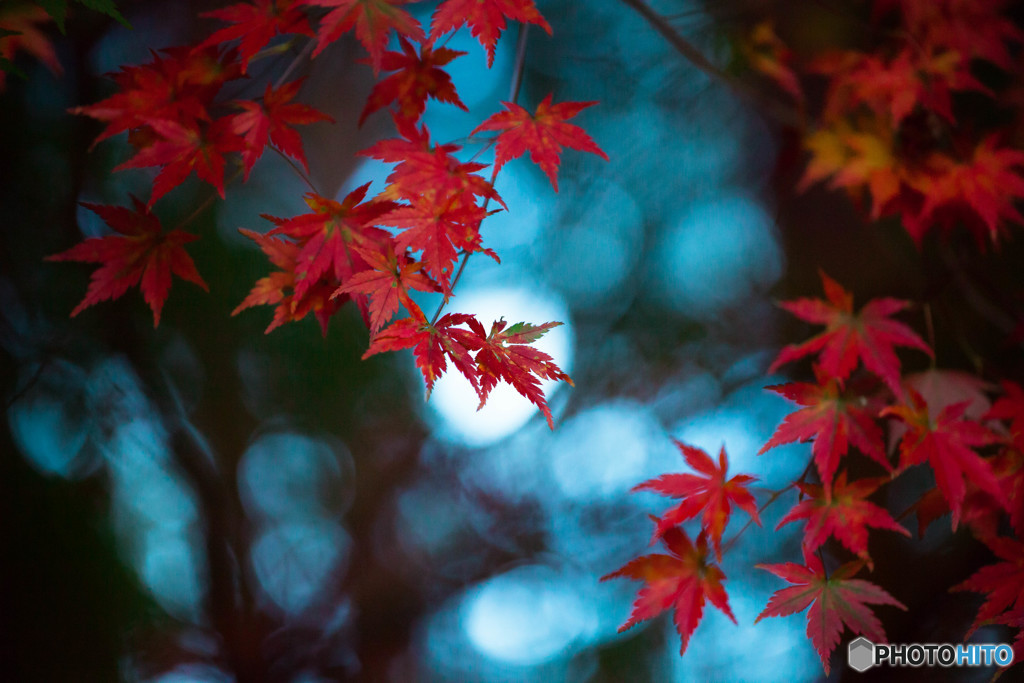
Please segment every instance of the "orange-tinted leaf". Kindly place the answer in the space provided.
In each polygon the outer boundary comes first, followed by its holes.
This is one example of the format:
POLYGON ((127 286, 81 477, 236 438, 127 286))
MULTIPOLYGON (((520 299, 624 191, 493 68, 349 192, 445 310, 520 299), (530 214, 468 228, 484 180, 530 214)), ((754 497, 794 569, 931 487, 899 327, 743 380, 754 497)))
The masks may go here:
POLYGON ((539 25, 550 35, 552 31, 551 27, 538 11, 533 0, 445 0, 436 9, 431 22, 430 41, 435 42, 442 34, 466 24, 470 26, 472 35, 478 39, 487 52, 489 68, 493 63, 497 40, 506 27, 506 19, 539 25))
POLYGON ((875 412, 869 409, 863 397, 845 395, 841 382, 826 375, 815 365, 818 384, 794 383, 765 387, 804 407, 786 416, 770 439, 757 453, 762 454, 774 447, 797 441, 804 442, 813 439, 812 455, 823 482, 831 482, 841 458, 846 455, 851 444, 887 469, 892 470, 885 452, 882 430, 875 421, 875 412))
POLYGON ((899 202, 906 172, 894 148, 895 142, 892 128, 884 124, 854 128, 843 118, 830 125, 812 132, 804 138, 804 146, 812 156, 797 188, 802 192, 813 184, 830 177, 829 187, 844 188, 858 200, 866 189, 871 199, 870 217, 877 220, 899 202))
POLYGON ((607 156, 581 128, 566 121, 597 102, 564 102, 553 105, 550 93, 539 105, 535 114, 531 114, 525 109, 515 103, 505 102, 506 111, 492 115, 470 134, 475 135, 481 131, 502 131, 497 139, 495 155, 495 174, 507 161, 520 157, 529 150, 531 159, 545 172, 557 192, 557 173, 562 148, 567 147, 596 154, 608 161, 607 156))
POLYGON ((458 95, 448 73, 440 68, 465 53, 441 47, 435 49, 429 44, 421 47, 418 56, 414 46, 404 38, 400 38, 402 53, 386 52, 381 61, 381 70, 386 71, 398 71, 375 85, 360 116, 359 122, 360 126, 367 116, 393 102, 398 102, 397 119, 414 124, 423 115, 428 97, 451 104, 468 111, 458 95))
POLYGON ((908 302, 890 298, 871 299, 858 313, 853 314, 853 296, 821 271, 826 300, 804 298, 779 304, 785 309, 802 320, 826 326, 825 330, 804 343, 785 347, 779 354, 767 372, 772 373, 781 366, 810 354, 820 352, 818 363, 825 375, 841 380, 847 379, 860 360, 868 370, 884 381, 896 395, 901 395, 900 380, 900 363, 893 346, 904 346, 918 349, 933 356, 932 351, 917 334, 904 324, 894 320, 890 316, 908 307, 908 302))
POLYGON ((905 606, 877 585, 864 580, 852 578, 863 564, 859 560, 839 567, 831 576, 826 575, 821 561, 816 555, 805 552, 805 567, 794 563, 756 565, 795 585, 776 591, 754 623, 767 617, 792 615, 809 607, 807 633, 820 657, 826 674, 830 671, 830 656, 838 643, 845 628, 849 628, 853 633, 863 635, 875 643, 888 642, 881 624, 868 605, 873 604, 888 604, 906 610, 905 606))
POLYGON ((802 104, 804 100, 803 92, 798 79, 790 64, 792 60, 792 53, 775 32, 774 24, 769 19, 756 24, 741 47, 750 67, 771 79, 797 102, 802 104))
POLYGON ((717 557, 721 560, 721 539, 731 514, 731 505, 735 504, 742 509, 760 526, 760 521, 756 501, 746 487, 758 478, 747 475, 738 475, 726 480, 728 461, 724 445, 720 451, 717 468, 712 458, 704 451, 675 440, 676 445, 689 466, 699 474, 665 474, 635 486, 634 491, 647 490, 682 499, 679 505, 669 510, 659 519, 655 536, 663 534, 669 529, 700 514, 702 526, 714 545, 717 557))
POLYGON ((171 287, 172 274, 208 289, 183 246, 199 237, 179 230, 163 233, 159 220, 141 201, 132 196, 134 209, 85 203, 81 205, 98 214, 118 235, 89 238, 64 252, 47 257, 47 261, 75 261, 102 264, 93 274, 85 297, 71 313, 72 318, 86 308, 102 301, 119 298, 132 286, 139 285, 145 299, 153 312, 155 328, 159 323, 162 308, 171 287))
POLYGON ((706 598, 736 624, 735 618, 729 606, 726 592, 722 584, 726 577, 719 567, 710 563, 705 533, 701 533, 694 545, 681 527, 674 527, 662 533, 661 538, 672 555, 656 554, 636 558, 618 570, 601 578, 602 581, 619 577, 643 581, 645 585, 639 592, 629 619, 618 629, 621 633, 643 620, 652 618, 669 609, 674 609, 674 621, 681 640, 680 655, 685 653, 690 637, 700 622, 706 598))
POLYGON ((935 225, 946 231, 963 222, 973 233, 982 247, 988 241, 995 243, 1006 229, 1005 222, 1024 223, 1024 218, 1013 204, 1024 198, 1024 151, 999 145, 996 136, 990 136, 976 145, 969 159, 961 161, 940 152, 933 153, 919 172, 908 176, 908 184, 925 198, 918 213, 904 213, 904 226, 919 245, 925 234, 935 225))
POLYGON ((917 107, 939 114, 950 124, 955 124, 952 111, 951 92, 966 90, 989 91, 968 71, 968 61, 955 51, 924 51, 918 45, 905 47, 890 59, 871 54, 850 51, 826 56, 816 62, 817 70, 831 77, 831 86, 826 99, 824 119, 833 121, 861 106, 866 106, 887 125, 896 130, 917 107))
POLYGON ((257 281, 247 297, 231 312, 233 316, 246 309, 258 305, 275 305, 273 318, 265 333, 269 332, 285 323, 301 320, 311 312, 317 317, 322 333, 326 336, 328 320, 338 309, 343 301, 331 301, 330 294, 336 286, 326 281, 318 281, 299 298, 294 297, 295 272, 301 248, 298 243, 240 228, 240 232, 257 243, 272 263, 280 269, 257 281))
POLYGON ((867 500, 885 480, 880 478, 862 479, 847 483, 846 471, 842 471, 829 488, 807 484, 798 484, 802 493, 808 497, 800 501, 782 518, 776 529, 799 520, 807 520, 803 543, 809 553, 814 552, 832 535, 844 546, 866 563, 873 571, 873 563, 868 553, 868 527, 884 529, 910 536, 909 532, 897 523, 885 509, 867 500))

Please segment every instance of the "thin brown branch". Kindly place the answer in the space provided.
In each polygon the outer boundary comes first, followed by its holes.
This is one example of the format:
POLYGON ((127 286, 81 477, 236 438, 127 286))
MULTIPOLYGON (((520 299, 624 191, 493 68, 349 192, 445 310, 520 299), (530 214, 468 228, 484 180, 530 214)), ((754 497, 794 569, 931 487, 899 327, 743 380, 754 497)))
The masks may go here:
POLYGON ((671 25, 667 19, 650 8, 644 0, 621 0, 621 2, 634 10, 672 46, 675 50, 700 71, 723 84, 739 97, 755 105, 758 110, 770 116, 781 124, 795 128, 802 128, 803 122, 798 111, 776 100, 767 98, 741 81, 728 74, 713 63, 695 46, 685 38, 671 25))

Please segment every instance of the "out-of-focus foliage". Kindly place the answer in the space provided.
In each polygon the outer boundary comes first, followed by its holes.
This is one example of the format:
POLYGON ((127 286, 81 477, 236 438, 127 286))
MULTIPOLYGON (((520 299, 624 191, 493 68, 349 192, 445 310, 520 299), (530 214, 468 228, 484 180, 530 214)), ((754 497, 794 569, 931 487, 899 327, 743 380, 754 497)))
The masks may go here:
MULTIPOLYGON (((928 356, 910 349, 895 373, 934 406, 968 400, 971 420, 987 413, 993 389, 956 378, 981 366, 1021 372, 1019 341, 1006 343, 1018 310, 1020 244, 985 225, 971 234, 1000 237, 999 252, 951 249, 925 238, 919 251, 884 200, 892 179, 874 166, 889 140, 877 126, 844 134, 845 109, 807 152, 819 171, 795 194, 807 158, 754 96, 735 92, 696 69, 628 3, 490 2, 363 3, 263 1, 222 5, 127 1, 117 4, 133 31, 96 12, 69 12, 64 36, 40 16, 31 24, 54 53, 0 52, 28 78, 7 77, 0 110, 0 189, 5 219, 0 245, 0 324, 5 555, 4 668, 21 680, 83 680, 202 681, 456 680, 475 681, 821 678, 819 654, 835 645, 844 614, 828 613, 812 645, 802 619, 758 619, 774 591, 802 591, 803 608, 829 591, 860 590, 893 642, 954 642, 975 622, 980 640, 998 641, 1019 626, 988 578, 1017 557, 997 538, 984 545, 935 521, 952 502, 966 529, 993 529, 1004 513, 977 505, 985 490, 938 490, 918 468, 877 492, 850 491, 915 425, 881 443, 857 376, 796 383, 766 373, 778 347, 820 332, 780 313, 771 299, 814 295, 821 267, 861 301, 926 300, 929 323, 916 307, 901 314, 913 337, 884 311, 854 307, 836 290, 822 345, 854 330, 860 345, 836 350, 838 367, 872 356, 872 340, 933 349, 944 370, 927 369, 928 356), (687 524, 713 526, 723 552, 714 563, 706 534, 687 547, 670 531, 683 571, 632 576, 682 586, 702 567, 702 595, 726 612, 683 604, 684 658, 669 619, 649 619, 620 635, 639 584, 598 579, 643 553, 661 497, 629 488, 680 468, 673 437, 707 453, 729 451, 729 467, 760 501, 816 469, 846 497, 831 505, 811 482, 794 524, 780 501, 735 539, 749 515, 726 515, 720 503, 751 507, 721 464, 708 473, 720 508, 687 524), (491 336, 483 326, 467 344, 487 340, 491 375, 479 374, 481 352, 421 324, 441 299, 405 251, 348 248, 347 200, 366 186, 408 206, 383 226, 404 229, 436 206, 413 206, 417 170, 395 185, 395 144, 428 145, 436 145, 429 161, 452 171, 451 193, 491 212, 476 234, 457 233, 458 221, 414 247, 494 248, 502 264, 475 255, 460 273, 426 270, 469 320, 506 320, 491 336), (150 209, 162 226, 206 235, 193 260, 211 292, 176 286, 162 308, 159 329, 136 292, 66 318, 89 285, 87 268, 42 260, 86 239, 110 239, 104 220, 88 208, 147 194, 168 167, 174 183, 150 209), (367 19, 393 11, 385 25, 439 40, 432 60, 451 76, 429 92, 377 93, 379 105, 424 115, 418 134, 366 105, 396 55, 417 56, 367 19), (548 154, 572 143, 608 154, 557 153, 559 195, 549 172, 517 157, 527 150, 466 136, 491 114, 497 128, 543 120, 544 102, 572 103, 589 138, 531 138, 548 154), (873 574, 821 574, 813 556, 787 574, 808 584, 785 588, 755 564, 798 557, 804 533, 854 509, 864 526, 842 526, 823 548, 874 562, 873 574), (137 75, 152 92, 191 91, 221 125, 197 115, 181 130, 121 116, 116 93, 137 75), (209 63, 148 80, 175 58, 149 50, 204 42, 209 55, 238 46, 240 65, 213 98, 202 81, 225 76, 209 63), (412 316, 398 345, 424 349, 375 355, 361 313, 386 334, 396 299, 412 316), (861 544, 855 529, 894 528, 871 505, 897 512, 915 505, 924 536, 919 544, 888 532, 861 544), (537 364, 576 383, 535 382, 506 367, 525 336, 537 364), (831 176, 830 183, 878 201, 890 224, 870 225, 845 196, 810 183, 831 176), (832 437, 818 422, 776 433, 795 409, 848 420, 832 437), (518 105, 503 106, 515 79, 521 22, 528 24, 518 105), (68 109, 110 104, 102 126, 68 109), (481 186, 478 164, 502 165, 493 187, 481 186), (141 148, 151 149, 131 171, 110 172, 141 148), (303 307, 291 305, 300 278, 311 285, 303 307), (239 302, 274 306, 231 318, 239 302), (354 263, 364 275, 343 285, 340 270, 354 263)), ((826 44, 867 50, 871 34, 838 3, 663 2, 651 4, 672 29, 731 74, 759 70, 798 110, 841 95, 794 86, 799 60, 826 44)), ((1020 501, 1019 444, 986 458, 1008 501, 1020 501)), ((919 133, 925 124, 862 89, 851 98, 919 133)), ((1007 389, 987 417, 1015 436, 1014 391, 1007 389)), ((978 165, 1012 172, 1016 160, 994 148, 978 165)), ((945 200, 933 207, 898 204, 918 217, 964 209, 945 200)), ((957 87, 949 95, 953 109, 981 91, 957 87)), ((919 177, 899 176, 900 190, 920 194, 919 177)), ((885 353, 876 370, 890 384, 894 365, 885 353)), ((673 605, 647 600, 636 620, 673 605)), ((1002 219, 1013 205, 1011 185, 996 207, 1002 219)), ((957 168, 926 167, 956 186, 957 168)), ((981 70, 982 86, 996 88, 999 77, 981 70)), ((988 200, 965 207, 985 218, 988 200)))

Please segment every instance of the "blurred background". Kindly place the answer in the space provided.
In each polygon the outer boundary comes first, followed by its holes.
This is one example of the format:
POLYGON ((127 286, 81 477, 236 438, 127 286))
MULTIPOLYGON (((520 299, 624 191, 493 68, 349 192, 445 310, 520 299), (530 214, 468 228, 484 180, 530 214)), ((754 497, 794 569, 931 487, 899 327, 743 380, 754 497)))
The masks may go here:
MULTIPOLYGON (((211 293, 176 280, 157 330, 137 290, 68 319, 88 284, 89 267, 41 260, 107 229, 78 201, 125 204, 130 193, 147 197, 151 173, 110 171, 131 154, 124 135, 88 149, 100 127, 66 110, 107 97, 114 88, 102 75, 150 59, 150 50, 195 42, 220 24, 196 16, 211 3, 118 0, 132 30, 76 5, 65 36, 48 27, 63 74, 19 56, 26 79, 9 76, 0 100, 0 329, 2 596, 2 679, 16 681, 275 682, 455 680, 466 681, 824 680, 821 665, 806 636, 804 615, 752 623, 780 582, 753 564, 798 559, 799 525, 771 531, 791 503, 782 500, 724 556, 726 586, 739 626, 709 607, 683 658, 670 618, 661 617, 618 635, 640 583, 597 580, 648 549, 651 522, 671 501, 629 489, 646 478, 685 469, 671 438, 730 455, 731 471, 757 475, 760 501, 801 474, 810 451, 799 445, 755 455, 791 406, 763 387, 785 379, 764 374, 780 344, 805 337, 810 329, 785 318, 773 301, 818 293, 819 266, 856 293, 858 303, 879 294, 919 299, 948 274, 929 267, 897 225, 869 229, 846 197, 820 189, 792 197, 800 160, 775 123, 691 66, 632 9, 616 1, 539 0, 555 36, 530 30, 520 102, 531 110, 550 91, 556 100, 600 101, 576 118, 612 160, 566 150, 556 194, 539 170, 523 159, 507 164, 496 185, 510 209, 484 221, 483 239, 503 260, 471 259, 450 309, 489 319, 564 322, 540 343, 577 383, 547 387, 556 430, 523 398, 500 387, 480 412, 470 387, 458 377, 442 378, 428 402, 410 352, 361 359, 368 331, 350 306, 333 318, 326 338, 309 319, 264 335, 271 309, 228 315, 270 266, 238 227, 267 231, 262 215, 304 214, 303 182, 273 153, 188 226, 203 239, 189 248, 211 293)), ((303 130, 313 181, 324 195, 340 197, 367 181, 381 191, 389 167, 353 154, 392 132, 386 113, 355 126, 373 81, 358 44, 346 38, 297 71, 307 78, 301 97, 338 121, 303 130)), ((986 556, 972 540, 934 529, 921 541, 874 534, 875 580, 911 608, 879 611, 892 641, 959 641, 977 604, 943 593, 986 556)), ((842 42, 854 28, 826 2, 798 12, 765 2, 665 0, 654 4, 676 30, 722 66, 737 62, 735 36, 766 15, 778 15, 795 34, 842 42)), ((465 136, 508 98, 518 27, 509 28, 489 71, 480 45, 463 29, 446 46, 468 52, 449 69, 469 113, 431 102, 425 121, 435 140, 466 144, 466 158, 481 148, 465 136)), ((165 225, 175 225, 206 199, 211 189, 192 179, 155 206, 165 225)), ((229 97, 254 97, 288 60, 254 66, 254 84, 231 83, 229 97)), ((889 505, 902 511, 920 490, 910 487, 889 505)), ((943 360, 969 368, 963 352, 951 348, 943 360)), ((839 651, 830 681, 849 677, 839 651)), ((436 2, 409 7, 426 22, 436 2)), ((1019 256, 1012 243, 998 258, 1019 256)))

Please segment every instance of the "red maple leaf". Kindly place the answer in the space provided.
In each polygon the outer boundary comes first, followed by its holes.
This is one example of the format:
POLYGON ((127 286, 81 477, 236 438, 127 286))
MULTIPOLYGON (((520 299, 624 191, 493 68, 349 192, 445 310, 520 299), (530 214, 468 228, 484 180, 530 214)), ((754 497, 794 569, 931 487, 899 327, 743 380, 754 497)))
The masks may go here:
POLYGON ((947 232, 962 222, 974 234, 981 248, 989 241, 996 243, 1001 233, 1005 231, 1005 220, 1024 224, 1024 218, 1014 204, 1024 197, 1024 151, 999 145, 998 135, 992 135, 978 143, 968 159, 962 161, 939 152, 932 153, 920 171, 908 176, 908 184, 924 197, 918 212, 904 212, 904 226, 919 245, 927 231, 936 225, 947 232))
POLYGON ((459 97, 448 73, 438 68, 467 53, 442 47, 434 49, 430 44, 421 46, 419 56, 411 43, 400 36, 399 40, 403 53, 387 52, 383 55, 380 68, 384 71, 398 71, 375 85, 360 116, 359 122, 360 126, 367 116, 396 100, 399 106, 394 118, 413 123, 424 113, 428 97, 468 110, 459 97))
POLYGON ((102 237, 89 238, 62 253, 45 257, 49 261, 73 261, 103 264, 92 275, 85 297, 71 313, 72 318, 86 308, 100 302, 119 298, 131 287, 138 284, 153 313, 155 328, 159 323, 161 311, 171 286, 172 274, 208 289, 183 245, 199 238, 178 229, 163 234, 159 220, 138 198, 132 197, 134 209, 86 203, 81 204, 97 214, 118 234, 102 237))
POLYGON ((897 523, 885 509, 867 500, 886 479, 880 478, 866 478, 847 483, 846 471, 842 471, 830 487, 798 483, 801 493, 809 497, 797 503, 782 519, 775 529, 799 520, 807 520, 803 543, 809 553, 813 552, 825 542, 829 536, 833 536, 868 565, 873 571, 873 563, 868 553, 868 527, 891 530, 909 537, 909 532, 897 523))
POLYGON ((868 605, 873 604, 888 604, 906 610, 905 606, 876 584, 864 580, 851 578, 862 568, 863 562, 856 561, 843 565, 828 576, 821 561, 816 555, 805 552, 805 567, 795 563, 775 564, 762 564, 756 565, 795 585, 777 590, 770 599, 768 604, 755 621, 768 617, 792 615, 809 607, 807 633, 820 657, 826 674, 830 671, 829 657, 838 643, 844 628, 848 628, 855 634, 863 635, 875 643, 888 642, 881 624, 868 605))
POLYGON ((815 365, 817 384, 793 383, 765 387, 804 407, 786 416, 767 443, 758 451, 759 455, 775 447, 797 441, 804 442, 813 439, 812 455, 823 482, 830 482, 842 457, 846 455, 851 443, 888 470, 892 470, 885 452, 882 430, 875 421, 876 410, 871 410, 863 397, 845 395, 841 381, 828 376, 815 365))
POLYGON ((453 198, 443 203, 429 195, 424 195, 410 205, 397 208, 380 217, 379 224, 402 229, 396 238, 398 248, 422 252, 423 267, 440 285, 446 296, 450 295, 450 287, 453 270, 460 249, 470 252, 481 250, 479 229, 480 223, 488 213, 476 203, 464 204, 453 198))
POLYGON ((314 58, 329 44, 335 41, 344 33, 354 28, 356 37, 368 51, 375 73, 379 72, 391 28, 398 34, 421 43, 425 42, 425 34, 416 19, 397 6, 407 3, 411 0, 299 0, 299 4, 333 8, 328 14, 321 19, 317 33, 317 46, 313 53, 314 58))
POLYGON ((429 132, 425 125, 419 127, 406 119, 397 117, 392 114, 393 119, 400 137, 381 140, 364 150, 359 151, 358 154, 390 163, 395 163, 400 165, 408 159, 420 155, 428 158, 434 154, 441 156, 450 155, 462 148, 450 143, 436 146, 431 144, 429 132))
POLYGON ((308 105, 292 102, 303 82, 299 79, 275 89, 268 83, 262 102, 242 101, 234 103, 245 111, 230 118, 232 132, 243 137, 245 144, 242 154, 246 180, 255 162, 261 157, 269 141, 283 153, 300 162, 308 174, 308 166, 303 149, 301 137, 291 125, 305 125, 320 121, 334 121, 330 117, 308 105))
POLYGON ((557 366, 549 355, 530 346, 552 328, 563 324, 559 322, 550 322, 538 325, 522 322, 507 327, 507 322, 503 319, 494 322, 489 333, 485 335, 483 327, 475 318, 466 322, 476 336, 464 341, 468 348, 479 349, 475 358, 479 371, 479 386, 480 408, 484 405, 489 394, 499 380, 507 383, 538 407, 546 418, 549 428, 553 429, 553 418, 540 385, 541 379, 562 380, 574 386, 572 379, 557 366))
POLYGON ((669 609, 674 608, 674 621, 681 640, 681 655, 685 653, 690 637, 700 622, 706 598, 736 624, 735 618, 728 604, 728 597, 722 583, 726 577, 719 567, 710 563, 706 535, 702 531, 694 545, 681 527, 674 527, 662 533, 661 538, 671 555, 657 554, 642 556, 631 561, 617 571, 602 577, 601 581, 619 577, 643 581, 645 585, 639 592, 629 619, 619 628, 619 632, 625 631, 641 621, 652 618, 669 609))
POLYGON ((902 15, 902 22, 909 36, 913 36, 914 42, 934 49, 943 49, 964 55, 969 58, 979 58, 991 61, 1006 69, 1012 68, 1012 58, 1006 46, 1006 42, 1020 42, 1024 37, 1024 33, 1001 11, 1006 3, 1002 1, 977 3, 970 0, 945 0, 938 2, 931 0, 878 0, 874 3, 873 14, 877 20, 897 5, 902 15))
POLYGON ((252 58, 278 34, 291 33, 314 36, 305 15, 297 6, 295 0, 252 0, 252 2, 243 2, 216 10, 203 13, 199 16, 219 19, 232 25, 217 30, 196 47, 201 48, 221 44, 240 39, 238 51, 241 58, 241 71, 244 75, 252 58))
POLYGON ((756 501, 746 487, 758 478, 747 475, 738 475, 726 480, 728 460, 724 446, 720 450, 718 467, 704 450, 673 440, 689 466, 700 474, 664 474, 635 486, 632 491, 650 490, 664 495, 682 499, 679 505, 669 510, 659 519, 655 533, 655 537, 702 512, 702 528, 709 536, 715 548, 717 558, 721 559, 721 539, 731 513, 731 504, 735 504, 742 509, 760 526, 760 521, 756 501))
POLYGON ((231 130, 230 117, 222 117, 205 126, 196 122, 184 123, 172 120, 152 120, 147 123, 160 138, 139 150, 133 158, 115 167, 114 171, 155 166, 162 167, 154 180, 152 192, 148 203, 149 207, 169 191, 182 183, 194 170, 197 176, 214 187, 223 200, 224 188, 225 153, 242 151, 245 147, 245 141, 231 130))
POLYGON ((473 162, 462 162, 453 155, 461 148, 456 145, 431 145, 428 131, 425 126, 418 129, 410 123, 395 116, 395 121, 403 138, 382 140, 360 153, 366 156, 397 164, 387 179, 389 185, 380 196, 387 199, 404 199, 412 203, 425 202, 436 202, 438 206, 445 206, 445 202, 468 205, 474 203, 477 196, 494 201, 506 208, 505 203, 495 190, 492 183, 476 173, 487 165, 473 162))
POLYGON ((919 45, 905 47, 892 59, 851 51, 829 54, 815 61, 814 70, 829 75, 831 82, 823 115, 826 120, 834 120, 864 104, 880 117, 887 117, 889 125, 896 130, 918 105, 940 115, 952 125, 956 124, 952 112, 951 90, 976 90, 992 94, 968 71, 968 61, 961 53, 945 51, 923 51, 919 45))
POLYGON ((334 292, 333 297, 343 293, 359 293, 368 295, 370 299, 369 310, 371 335, 375 334, 398 310, 400 302, 416 318, 423 319, 424 315, 419 307, 409 296, 409 288, 426 292, 440 292, 440 287, 421 271, 423 264, 415 261, 407 256, 404 250, 396 248, 389 243, 379 249, 355 248, 371 268, 355 273, 334 292))
POLYGON ((151 62, 142 65, 125 67, 112 77, 120 91, 96 104, 69 109, 71 113, 86 115, 107 123, 106 129, 94 140, 93 145, 109 137, 130 129, 144 128, 155 136, 159 133, 148 129, 152 121, 210 121, 209 108, 223 83, 239 75, 239 64, 219 55, 215 47, 200 49, 178 47, 163 50, 161 54, 154 54, 151 62))
POLYGON ((562 148, 567 147, 596 154, 608 161, 607 156, 581 127, 566 122, 585 108, 597 102, 564 102, 553 105, 550 93, 538 106, 536 113, 531 115, 526 109, 514 103, 504 102, 507 111, 494 114, 472 131, 471 137, 482 131, 501 131, 496 144, 494 175, 508 161, 519 157, 529 150, 531 160, 544 171, 557 193, 557 173, 562 148))
MULTIPOLYGON (((1024 536, 1024 453, 1012 447, 1006 447, 987 461, 1000 485, 1009 504, 1011 529, 1024 536)), ((1005 506, 968 478, 962 510, 962 521, 968 525, 976 538, 983 540, 997 536, 1006 511, 1005 506)), ((921 538, 930 524, 951 510, 943 493, 937 486, 924 493, 912 507, 918 517, 918 534, 921 538)))
POLYGON ((992 470, 990 463, 975 452, 973 448, 998 442, 997 436, 983 425, 973 421, 962 419, 968 403, 960 403, 945 407, 935 418, 931 416, 927 405, 918 393, 911 392, 910 403, 888 407, 880 415, 893 415, 902 420, 908 428, 899 445, 901 469, 928 461, 933 470, 937 486, 942 492, 952 511, 952 527, 956 529, 962 512, 966 489, 965 479, 972 482, 993 497, 1003 508, 1008 509, 1007 498, 992 470))
POLYGON ((552 31, 551 27, 538 11, 533 0, 446 0, 437 7, 432 18, 430 37, 431 42, 436 41, 442 34, 466 24, 470 25, 472 35, 477 38, 488 54, 488 67, 492 66, 495 54, 495 47, 498 39, 506 27, 506 19, 539 25, 550 35, 552 31))
MULTIPOLYGON (((340 284, 350 278, 354 273, 369 268, 362 257, 349 246, 358 243, 384 243, 391 238, 385 231, 372 227, 374 221, 394 206, 391 202, 363 201, 370 184, 367 183, 348 194, 342 202, 322 197, 314 193, 307 193, 304 200, 314 212, 283 220, 276 219, 277 226, 268 234, 289 236, 302 245, 296 258, 294 296, 296 303, 325 276, 334 278, 328 294, 333 293, 340 284)), ((367 312, 365 297, 361 296, 355 299, 365 317, 367 312)), ((338 298, 338 305, 344 303, 345 299, 338 298)))
POLYGON ((330 296, 336 285, 321 279, 306 290, 303 296, 298 298, 294 297, 295 273, 301 248, 299 244, 288 240, 240 228, 240 232, 257 243, 272 263, 280 269, 257 281, 247 297, 232 311, 232 316, 255 305, 275 305, 273 318, 265 333, 269 332, 285 323, 301 320, 312 311, 320 324, 322 334, 326 337, 329 318, 335 313, 343 302, 331 300, 330 296))
POLYGON ((373 337, 369 347, 363 355, 363 360, 378 353, 409 348, 413 348, 417 365, 424 377, 428 398, 435 382, 447 369, 446 357, 466 377, 475 390, 479 391, 478 369, 469 350, 477 345, 470 330, 455 327, 476 320, 471 314, 447 314, 431 325, 423 317, 417 316, 397 320, 373 337))
POLYGON ((883 380, 898 397, 903 394, 900 384, 900 362, 894 351, 894 345, 916 348, 932 356, 932 351, 916 333, 903 323, 893 320, 890 316, 908 307, 909 302, 891 298, 880 298, 869 301, 857 314, 853 314, 853 296, 824 273, 820 272, 827 300, 803 298, 781 303, 781 307, 804 321, 827 326, 825 330, 802 344, 785 346, 767 371, 774 373, 780 366, 819 351, 819 366, 825 374, 840 380, 847 380, 860 359, 865 368, 883 380))
POLYGON ((986 544, 1003 562, 985 566, 963 582, 951 588, 952 591, 969 591, 986 594, 987 598, 979 610, 967 636, 986 623, 993 621, 1008 609, 1012 613, 1024 613, 1024 543, 1010 538, 993 537, 985 540, 986 544))

